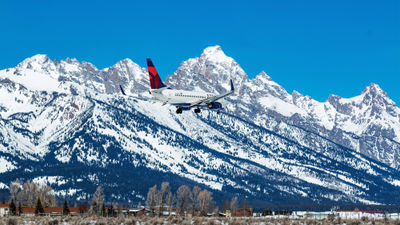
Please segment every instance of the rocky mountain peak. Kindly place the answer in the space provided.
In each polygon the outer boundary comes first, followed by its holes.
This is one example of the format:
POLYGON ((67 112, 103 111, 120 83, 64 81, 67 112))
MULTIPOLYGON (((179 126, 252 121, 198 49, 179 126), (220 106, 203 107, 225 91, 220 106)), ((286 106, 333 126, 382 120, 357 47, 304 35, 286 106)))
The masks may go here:
POLYGON ((251 88, 252 92, 257 92, 257 93, 260 97, 270 95, 278 98, 285 101, 290 101, 290 96, 285 89, 275 82, 263 71, 262 71, 253 79, 251 79, 251 88))
POLYGON ((217 45, 215 46, 207 47, 203 52, 200 57, 200 59, 207 61, 218 63, 231 63, 234 61, 233 58, 226 56, 222 49, 219 45, 217 45))
POLYGON ((17 65, 16 69, 24 69, 37 70, 41 68, 47 68, 49 65, 53 67, 55 66, 54 62, 50 60, 50 59, 47 55, 43 54, 38 54, 26 59, 17 65))
POLYGON ((372 83, 364 89, 361 95, 362 97, 362 103, 366 105, 379 105, 383 106, 392 105, 396 105, 389 97, 387 93, 377 84, 373 83, 372 83))
POLYGON ((293 104, 297 105, 297 100, 304 97, 302 94, 295 90, 293 90, 292 94, 292 98, 293 104))
POLYGON ((192 58, 183 62, 175 73, 166 78, 166 83, 170 86, 178 89, 204 91, 214 93, 219 93, 227 91, 230 87, 229 84, 229 80, 232 79, 234 83, 236 90, 240 90, 244 83, 249 81, 247 74, 243 70, 238 63, 235 62, 232 58, 225 55, 220 46, 216 46, 206 47, 200 57, 192 58))
MULTIPOLYGON (((65 62, 69 63, 70 64, 80 64, 79 61, 75 58, 66 58, 65 62)), ((63 61, 62 59, 61 61, 63 61)))
POLYGON ((272 81, 271 77, 264 72, 266 71, 261 71, 256 77, 256 79, 271 81, 272 81))
POLYGON ((379 96, 388 97, 387 93, 382 89, 381 88, 378 84, 372 83, 364 89, 362 93, 363 94, 370 94, 374 96, 379 96))
POLYGON ((43 54, 38 54, 26 59, 20 63, 15 67, 14 75, 19 76, 35 76, 39 74, 46 75, 44 76, 49 76, 53 79, 57 79, 58 75, 57 74, 57 67, 56 62, 52 61, 47 55, 43 54))

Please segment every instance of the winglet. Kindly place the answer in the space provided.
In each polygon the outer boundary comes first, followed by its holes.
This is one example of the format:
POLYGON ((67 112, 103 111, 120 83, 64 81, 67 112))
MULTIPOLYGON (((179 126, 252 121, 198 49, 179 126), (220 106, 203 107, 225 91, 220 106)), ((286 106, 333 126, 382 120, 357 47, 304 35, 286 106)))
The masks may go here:
POLYGON ((234 88, 232 78, 230 81, 231 88, 231 92, 234 92, 234 88))
POLYGON ((126 95, 121 85, 119 85, 121 91, 123 95, 126 95))

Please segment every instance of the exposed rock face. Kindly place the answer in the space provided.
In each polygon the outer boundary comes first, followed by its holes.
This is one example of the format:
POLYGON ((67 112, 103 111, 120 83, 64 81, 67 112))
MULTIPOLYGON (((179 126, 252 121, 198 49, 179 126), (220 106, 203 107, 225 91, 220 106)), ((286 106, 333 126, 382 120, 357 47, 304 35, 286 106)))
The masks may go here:
POLYGON ((190 59, 182 63, 176 72, 167 78, 167 82, 170 86, 181 89, 193 89, 198 88, 204 91, 220 93, 229 90, 228 79, 233 79, 236 89, 236 95, 228 98, 227 110, 232 113, 245 119, 270 128, 265 122, 267 117, 271 116, 278 120, 297 126, 309 131, 323 136, 339 144, 352 149, 389 165, 395 168, 399 168, 400 136, 400 109, 377 84, 372 84, 364 89, 360 96, 348 99, 337 96, 331 95, 326 102, 318 102, 308 96, 304 96, 295 91, 290 95, 278 84, 273 81, 266 73, 262 72, 251 80, 233 59, 225 55, 219 46, 208 47, 199 58, 190 59))

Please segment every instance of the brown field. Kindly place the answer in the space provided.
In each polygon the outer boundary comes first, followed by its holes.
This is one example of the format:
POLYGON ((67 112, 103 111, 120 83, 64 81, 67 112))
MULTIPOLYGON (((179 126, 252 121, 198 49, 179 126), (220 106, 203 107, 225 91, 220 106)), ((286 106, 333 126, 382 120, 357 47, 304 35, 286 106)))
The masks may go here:
POLYGON ((66 217, 53 217, 55 218, 47 217, 2 217, 0 220, 0 224, 8 225, 25 224, 57 225, 60 224, 73 225, 108 224, 135 225, 171 225, 175 224, 190 225, 239 225, 243 224, 250 225, 271 225, 275 224, 286 225, 316 225, 335 224, 358 225, 365 224, 378 225, 382 224, 389 225, 400 225, 400 220, 386 219, 375 220, 373 219, 363 218, 358 220, 354 219, 346 219, 336 218, 332 220, 324 219, 320 220, 310 219, 289 219, 281 218, 277 219, 271 218, 216 218, 196 217, 192 218, 174 217, 151 217, 133 218, 135 217, 127 218, 104 218, 102 217, 98 218, 66 217))

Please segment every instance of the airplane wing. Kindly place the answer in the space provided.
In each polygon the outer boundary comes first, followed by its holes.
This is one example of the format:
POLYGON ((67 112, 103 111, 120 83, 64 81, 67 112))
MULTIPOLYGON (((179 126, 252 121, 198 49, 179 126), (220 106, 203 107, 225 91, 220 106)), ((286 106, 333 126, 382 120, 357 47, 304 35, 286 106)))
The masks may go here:
POLYGON ((231 94, 234 92, 234 88, 232 80, 230 80, 231 90, 228 92, 218 95, 209 97, 205 99, 202 99, 198 101, 191 103, 189 107, 194 107, 203 104, 208 104, 214 102, 231 94))

